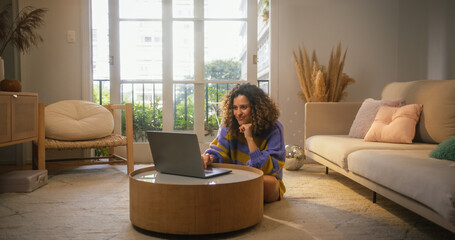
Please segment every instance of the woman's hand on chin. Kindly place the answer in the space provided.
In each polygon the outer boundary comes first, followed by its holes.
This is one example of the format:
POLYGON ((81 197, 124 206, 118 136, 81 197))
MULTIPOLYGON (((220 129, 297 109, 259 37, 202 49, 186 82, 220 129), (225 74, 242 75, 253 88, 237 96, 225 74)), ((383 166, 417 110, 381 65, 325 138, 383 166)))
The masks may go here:
POLYGON ((243 124, 239 127, 239 131, 244 134, 245 138, 252 138, 252 124, 250 123, 246 123, 248 124, 243 124))

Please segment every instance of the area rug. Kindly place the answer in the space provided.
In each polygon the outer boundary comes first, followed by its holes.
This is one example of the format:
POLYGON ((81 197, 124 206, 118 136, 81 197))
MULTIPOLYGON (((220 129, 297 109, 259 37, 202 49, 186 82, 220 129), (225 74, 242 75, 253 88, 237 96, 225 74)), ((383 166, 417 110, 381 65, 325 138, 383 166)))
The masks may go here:
MULTIPOLYGON (((284 199, 264 206, 264 218, 260 223, 252 227, 231 233, 203 236, 185 236, 161 234, 138 229, 131 224, 129 216, 128 178, 125 165, 103 165, 65 168, 49 171, 49 184, 30 193, 8 193, 0 194, 0 239, 138 239, 274 239, 445 239, 455 239, 454 234, 381 196, 377 195, 377 203, 371 203, 372 195, 371 191, 335 172, 325 173, 324 166, 306 163, 299 171, 284 171, 284 179, 287 189, 284 199)), ((146 167, 149 165, 136 165, 135 169, 146 167)))

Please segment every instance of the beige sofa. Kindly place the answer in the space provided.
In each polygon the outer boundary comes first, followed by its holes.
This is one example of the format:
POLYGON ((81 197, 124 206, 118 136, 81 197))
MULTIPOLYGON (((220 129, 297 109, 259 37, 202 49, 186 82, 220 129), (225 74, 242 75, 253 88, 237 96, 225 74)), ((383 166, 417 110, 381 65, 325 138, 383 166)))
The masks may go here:
POLYGON ((422 113, 416 127, 415 137, 412 144, 373 142, 366 142, 360 138, 354 138, 347 136, 362 102, 307 103, 305 107, 305 153, 306 157, 324 165, 329 169, 336 171, 372 190, 374 203, 377 193, 405 207, 455 233, 455 161, 437 159, 429 157, 429 153, 443 141, 455 135, 455 80, 422 80, 409 82, 396 82, 388 84, 383 90, 382 99, 392 100, 401 99, 407 104, 418 103, 423 105, 422 113))

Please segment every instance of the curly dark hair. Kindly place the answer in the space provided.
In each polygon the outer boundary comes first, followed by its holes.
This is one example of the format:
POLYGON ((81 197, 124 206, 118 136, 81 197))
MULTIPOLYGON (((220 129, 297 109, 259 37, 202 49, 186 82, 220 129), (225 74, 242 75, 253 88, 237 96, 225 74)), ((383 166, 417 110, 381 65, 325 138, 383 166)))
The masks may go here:
POLYGON ((250 103, 252 122, 252 130, 255 135, 259 135, 270 129, 276 122, 279 116, 279 108, 272 99, 257 86, 246 83, 244 84, 236 84, 224 97, 222 104, 222 108, 223 126, 228 128, 229 133, 234 136, 239 134, 239 124, 234 115, 233 106, 234 99, 241 94, 246 97, 250 103))

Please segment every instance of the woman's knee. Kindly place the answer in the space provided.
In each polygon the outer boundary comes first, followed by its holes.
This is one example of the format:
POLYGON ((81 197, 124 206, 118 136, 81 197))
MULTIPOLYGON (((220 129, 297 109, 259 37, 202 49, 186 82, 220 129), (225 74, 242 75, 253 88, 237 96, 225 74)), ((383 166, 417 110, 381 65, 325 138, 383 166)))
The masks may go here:
POLYGON ((268 175, 264 175, 264 201, 267 202, 273 202, 278 200, 279 198, 279 183, 277 179, 273 176, 268 175))

